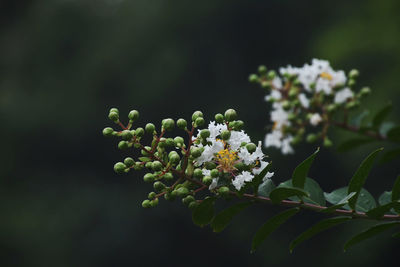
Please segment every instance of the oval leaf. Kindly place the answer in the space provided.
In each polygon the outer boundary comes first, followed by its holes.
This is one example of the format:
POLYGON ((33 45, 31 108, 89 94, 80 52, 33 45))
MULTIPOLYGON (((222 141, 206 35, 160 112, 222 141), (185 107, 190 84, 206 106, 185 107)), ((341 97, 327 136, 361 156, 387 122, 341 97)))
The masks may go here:
POLYGON ((355 138, 346 141, 339 145, 337 149, 340 152, 346 152, 353 149, 357 148, 365 144, 371 143, 377 140, 373 139, 363 138, 355 138))
POLYGON ((373 127, 376 129, 378 129, 392 109, 392 105, 393 104, 389 103, 380 110, 377 113, 374 117, 372 123, 373 127))
POLYGON ((271 201, 276 204, 281 202, 283 200, 293 196, 296 196, 300 198, 305 197, 303 196, 309 197, 309 194, 305 191, 301 189, 297 188, 283 187, 279 187, 271 191, 270 196, 271 201))
POLYGON ((208 198, 206 199, 205 199, 199 204, 197 208, 195 208, 192 214, 192 219, 195 224, 200 226, 202 227, 208 224, 212 221, 215 212, 214 209, 215 198, 208 198))
POLYGON ((329 207, 321 211, 321 212, 326 213, 330 213, 335 211, 335 210, 340 208, 348 204, 349 199, 350 199, 356 195, 356 192, 353 192, 351 193, 341 200, 336 204, 329 207))
POLYGON ((400 222, 392 222, 388 223, 385 223, 376 225, 372 227, 361 233, 354 236, 348 241, 345 243, 344 247, 344 251, 356 244, 367 239, 379 234, 391 228, 400 224, 400 222))
MULTIPOLYGON (((321 188, 318 183, 314 180, 310 178, 306 178, 306 181, 304 186, 304 190, 309 193, 310 197, 309 198, 305 197, 303 200, 308 203, 324 206, 326 205, 326 203, 323 190, 321 188)), ((293 187, 292 182, 292 180, 287 180, 279 185, 279 187, 293 187)), ((296 197, 292 197, 289 199, 296 200, 296 201, 301 199, 296 197)))
POLYGON ((259 246, 266 238, 266 237, 276 229, 282 224, 284 223, 290 218, 296 214, 299 210, 298 208, 294 208, 292 209, 286 210, 276 215, 270 219, 262 226, 259 229, 254 236, 252 241, 252 245, 251 252, 255 252, 255 251, 259 246))
POLYGON ((386 192, 382 193, 378 200, 379 205, 385 205, 391 202, 392 202, 392 192, 384 191, 386 192))
MULTIPOLYGON (((362 212, 366 212, 376 207, 376 202, 374 198, 368 191, 363 188, 362 187, 361 192, 358 196, 358 197, 355 210, 358 211, 362 212)), ((348 188, 349 187, 342 187, 330 193, 324 193, 325 199, 330 203, 334 205, 338 204, 341 200, 347 196, 348 188)), ((350 209, 349 205, 344 205, 343 208, 346 209, 350 209)), ((350 198, 353 200, 354 196, 350 198)))
POLYGON ((308 174, 308 172, 315 158, 317 153, 319 152, 319 147, 314 153, 296 167, 292 175, 293 186, 303 189, 305 184, 306 178, 308 174))
POLYGON ((292 253, 293 250, 296 246, 304 241, 309 239, 313 236, 323 231, 333 227, 341 223, 351 220, 351 217, 346 217, 342 216, 340 217, 336 217, 323 220, 314 225, 310 228, 301 234, 294 240, 290 243, 290 252, 292 253))
POLYGON ((371 169, 373 165, 374 161, 377 156, 379 152, 383 150, 383 148, 380 148, 371 153, 361 164, 351 179, 348 188, 348 195, 352 192, 356 192, 356 194, 353 198, 349 200, 349 205, 352 209, 356 209, 355 208, 359 194, 371 169))
POLYGON ((218 214, 216 215, 211 224, 211 228, 212 227, 214 232, 220 232, 226 228, 226 227, 234 217, 246 208, 252 204, 252 202, 244 202, 240 203, 237 203, 222 211, 218 214))
POLYGON ((400 209, 400 202, 396 202, 398 201, 394 202, 391 202, 387 204, 377 207, 371 210, 366 213, 367 215, 368 216, 375 219, 380 219, 385 213, 389 211, 393 208, 397 210, 400 209))
POLYGON ((272 190, 274 190, 276 187, 274 183, 271 179, 266 179, 258 188, 258 195, 265 197, 269 197, 270 194, 272 190))

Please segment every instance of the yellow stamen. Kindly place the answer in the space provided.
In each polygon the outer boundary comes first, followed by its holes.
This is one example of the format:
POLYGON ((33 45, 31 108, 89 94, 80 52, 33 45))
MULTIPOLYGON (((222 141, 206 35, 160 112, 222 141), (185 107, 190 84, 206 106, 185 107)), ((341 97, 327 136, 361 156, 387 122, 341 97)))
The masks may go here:
POLYGON ((231 151, 228 149, 223 149, 217 153, 216 158, 217 161, 219 166, 217 167, 219 168, 226 171, 231 171, 235 169, 234 166, 234 165, 238 158, 237 153, 238 152, 231 151))
POLYGON ((333 79, 332 75, 326 72, 322 72, 320 75, 320 77, 322 77, 323 78, 331 81, 333 79))

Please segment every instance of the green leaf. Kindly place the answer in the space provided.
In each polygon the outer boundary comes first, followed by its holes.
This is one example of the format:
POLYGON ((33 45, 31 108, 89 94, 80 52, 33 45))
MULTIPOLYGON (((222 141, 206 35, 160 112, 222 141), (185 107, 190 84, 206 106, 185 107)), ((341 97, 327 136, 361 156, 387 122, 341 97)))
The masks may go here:
POLYGON ((400 222, 391 222, 389 223, 385 223, 376 225, 354 236, 348 241, 345 243, 344 248, 345 251, 349 248, 358 243, 381 233, 400 224, 400 222))
POLYGON ((223 231, 233 218, 242 211, 246 208, 252 204, 252 202, 240 202, 242 203, 237 203, 225 209, 218 214, 216 215, 211 224, 211 228, 212 227, 214 232, 219 232, 223 231))
MULTIPOLYGON (((271 162, 257 175, 255 175, 254 180, 253 178, 252 182, 254 189, 255 194, 258 194, 260 184, 263 183, 263 179, 271 168, 272 165, 271 162)), ((266 179, 269 180, 271 179, 266 179)))
POLYGON ((367 117, 368 114, 369 116, 369 111, 367 110, 365 110, 360 113, 356 115, 351 118, 351 124, 358 127, 362 124, 363 120, 367 117))
MULTIPOLYGON (((355 210, 358 211, 362 212, 366 212, 376 207, 376 202, 374 198, 368 191, 363 188, 362 188, 357 200, 356 206, 355 210)), ((330 193, 324 193, 325 199, 330 203, 335 205, 337 204, 344 198, 348 195, 348 187, 343 187, 338 189, 337 189, 330 193)), ((346 209, 350 209, 349 205, 344 205, 343 208, 346 209)), ((354 197, 354 196, 350 198, 351 199, 355 198, 354 197)))
POLYGON ((303 189, 304 187, 306 178, 308 174, 308 172, 314 160, 316 155, 319 151, 319 147, 314 153, 296 167, 292 175, 292 181, 294 186, 303 189))
POLYGON ((393 104, 389 103, 380 110, 377 113, 374 117, 372 121, 372 124, 375 129, 379 129, 380 126, 383 122, 389 113, 390 113, 392 109, 392 105, 393 104))
POLYGON ((138 159, 143 162, 147 162, 151 161, 151 159, 147 157, 139 157, 138 159))
POLYGON ((386 191, 382 193, 378 199, 379 206, 380 205, 384 205, 389 203, 392 202, 392 192, 386 191))
POLYGON ((272 190, 274 190, 276 187, 274 183, 271 179, 268 179, 262 183, 258 188, 258 195, 265 197, 269 197, 270 194, 272 190))
POLYGON ((282 224, 284 223, 290 218, 296 214, 299 210, 298 208, 294 208, 292 209, 286 210, 282 212, 268 220, 265 224, 261 226, 254 236, 252 241, 252 245, 251 252, 255 252, 255 251, 259 246, 268 236, 270 234, 275 230, 282 224))
POLYGON ((384 163, 389 162, 396 159, 396 158, 400 158, 400 148, 396 148, 398 149, 391 150, 387 152, 383 155, 381 161, 380 159, 380 163, 384 163))
POLYGON ((391 200, 394 201, 399 200, 400 198, 400 174, 396 179, 394 184, 393 186, 391 200))
POLYGON ((348 204, 349 199, 350 199, 356 195, 356 192, 351 192, 351 193, 342 199, 336 204, 329 207, 321 211, 323 213, 329 213, 333 212, 337 209, 341 208, 346 205, 348 204))
POLYGON ((309 239, 315 235, 323 231, 333 227, 346 221, 351 220, 351 217, 347 217, 341 216, 340 217, 336 217, 323 220, 317 223, 307 230, 301 234, 295 239, 290 243, 290 252, 292 253, 293 249, 299 244, 309 239))
POLYGON ((297 196, 297 197, 301 198, 305 196, 309 197, 309 194, 305 191, 299 188, 281 187, 279 187, 271 191, 270 195, 270 199, 271 199, 273 203, 277 204, 281 202, 283 200, 293 196, 297 196))
POLYGON ((356 205, 359 194, 372 167, 375 159, 377 156, 379 152, 383 150, 383 148, 379 148, 373 152, 365 159, 364 160, 351 179, 348 188, 348 195, 352 192, 356 192, 356 194, 353 198, 349 200, 349 206, 353 209, 355 209, 355 205, 356 205))
POLYGON ((400 142, 400 126, 397 126, 388 131, 387 136, 389 140, 396 142, 400 142))
POLYGON ((348 140, 339 145, 337 149, 340 152, 346 152, 350 150, 354 149, 366 144, 371 143, 376 141, 375 139, 367 138, 354 138, 349 140, 348 140))
POLYGON ((387 122, 382 123, 381 127, 380 125, 379 133, 384 136, 387 136, 388 132, 392 129, 396 127, 396 125, 392 122, 389 121, 387 122))
POLYGON ((208 224, 212 221, 215 212, 214 209, 215 198, 210 197, 203 200, 194 210, 192 214, 192 219, 195 224, 200 226, 202 227, 208 224))
POLYGON ((367 215, 368 216, 375 219, 380 219, 385 213, 390 211, 392 208, 396 209, 400 209, 400 202, 396 202, 391 202, 375 208, 371 210, 366 213, 367 215))
MULTIPOLYGON (((310 178, 306 178, 305 184, 304 186, 304 190, 310 194, 310 198, 306 197, 303 198, 304 202, 305 202, 318 205, 325 206, 326 203, 323 190, 321 188, 318 183, 314 180, 310 178)), ((279 185, 278 187, 293 187, 292 182, 292 180, 287 180, 279 185)), ((289 198, 297 201, 300 200, 298 197, 294 196, 289 198)))

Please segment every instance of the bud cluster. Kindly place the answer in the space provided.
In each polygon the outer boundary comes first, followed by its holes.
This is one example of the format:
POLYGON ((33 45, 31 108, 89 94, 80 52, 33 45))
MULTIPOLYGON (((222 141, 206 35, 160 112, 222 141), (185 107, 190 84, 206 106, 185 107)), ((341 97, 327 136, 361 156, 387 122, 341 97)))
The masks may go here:
POLYGON ((365 87, 357 92, 355 91, 356 82, 359 72, 353 69, 347 75, 341 70, 337 71, 333 70, 328 61, 323 60, 313 59, 311 64, 305 64, 302 68, 289 66, 279 69, 279 75, 273 70, 268 71, 265 66, 260 66, 258 70, 258 74, 252 74, 249 78, 250 82, 258 83, 269 92, 265 99, 272 103, 273 109, 270 114, 270 118, 273 123, 271 130, 265 137, 265 146, 280 148, 283 154, 294 153, 292 146, 298 144, 303 140, 312 143, 322 139, 324 146, 331 146, 332 143, 328 136, 328 130, 330 125, 334 124, 334 116, 340 111, 346 117, 349 110, 359 106, 361 98, 369 94, 371 89, 365 87))

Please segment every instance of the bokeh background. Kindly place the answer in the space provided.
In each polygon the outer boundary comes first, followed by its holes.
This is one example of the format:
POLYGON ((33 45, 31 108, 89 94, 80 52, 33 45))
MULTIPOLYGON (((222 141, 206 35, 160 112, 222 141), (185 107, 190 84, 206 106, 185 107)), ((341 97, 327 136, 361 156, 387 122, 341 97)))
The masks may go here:
MULTIPOLYGON (((0 172, 0 266, 301 266, 398 266, 399 241, 391 239, 390 232, 343 253, 342 246, 346 238, 372 223, 366 222, 353 222, 327 232, 303 244, 291 255, 288 250, 289 241, 322 216, 305 212, 270 236, 256 254, 249 253, 252 236, 261 223, 281 209, 259 205, 245 211, 222 234, 213 234, 209 228, 200 229, 192 224, 190 211, 179 203, 162 202, 157 209, 143 210, 140 204, 152 187, 142 182, 142 173, 115 175, 112 166, 126 156, 116 149, 116 140, 106 139, 101 134, 102 128, 113 125, 107 118, 109 107, 119 107, 122 115, 135 108, 141 111, 140 125, 150 122, 159 123, 163 117, 189 118, 194 110, 203 110, 208 118, 231 107, 237 110, 253 140, 263 140, 268 122, 269 105, 263 101, 265 92, 256 86, 249 84, 247 78, 262 63, 273 69, 286 64, 301 65, 314 57, 330 60, 334 68, 348 70, 356 67, 361 71, 360 85, 370 85, 374 91, 373 97, 366 98, 366 105, 372 112, 390 100, 397 104, 400 99, 400 2, 396 0, 331 1, 259 0, 186 1, 180 0, 51 0, 2 0, 0 4, 0 119, 1 123, 0 172)), ((322 149, 310 174, 328 192, 347 183, 361 160, 377 146, 392 147, 384 142, 339 155, 334 149, 322 149)), ((316 148, 305 145, 299 147, 295 155, 283 156, 273 149, 265 150, 273 159, 277 182, 287 179, 296 165, 316 148)), ((399 171, 398 162, 376 166, 367 182, 367 188, 376 196, 390 188, 399 171)), ((397 122, 400 109, 396 106, 390 118, 397 122)), ((339 141, 347 136, 339 131, 331 136, 339 141)))

